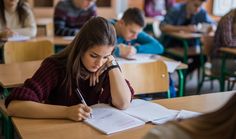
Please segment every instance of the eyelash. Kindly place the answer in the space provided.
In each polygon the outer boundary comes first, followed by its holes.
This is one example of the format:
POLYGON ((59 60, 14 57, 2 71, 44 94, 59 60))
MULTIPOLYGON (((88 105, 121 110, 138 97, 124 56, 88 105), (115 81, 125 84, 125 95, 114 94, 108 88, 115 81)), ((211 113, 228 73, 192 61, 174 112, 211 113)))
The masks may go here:
MULTIPOLYGON (((93 58, 97 58, 97 56, 95 55, 89 55, 93 58)), ((109 57, 105 57, 102 59, 107 59, 109 57)))

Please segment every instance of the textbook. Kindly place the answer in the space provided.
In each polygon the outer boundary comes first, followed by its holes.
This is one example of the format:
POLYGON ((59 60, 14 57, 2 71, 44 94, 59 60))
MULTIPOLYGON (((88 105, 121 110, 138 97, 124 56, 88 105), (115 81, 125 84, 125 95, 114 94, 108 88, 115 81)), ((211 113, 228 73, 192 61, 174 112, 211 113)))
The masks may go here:
POLYGON ((125 110, 119 110, 107 104, 96 104, 92 106, 91 106, 93 110, 93 117, 89 119, 85 120, 85 122, 93 127, 98 130, 106 134, 110 134, 121 131, 136 127, 143 125, 147 122, 150 122, 156 120, 165 118, 176 114, 170 110, 158 104, 139 99, 134 99, 131 104, 129 108, 125 110))

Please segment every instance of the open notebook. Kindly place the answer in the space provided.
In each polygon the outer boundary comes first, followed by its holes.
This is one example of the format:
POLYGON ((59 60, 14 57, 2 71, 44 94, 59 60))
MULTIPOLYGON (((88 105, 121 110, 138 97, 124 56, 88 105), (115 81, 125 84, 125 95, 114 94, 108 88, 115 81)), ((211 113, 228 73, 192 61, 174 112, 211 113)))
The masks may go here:
POLYGON ((98 104, 91 106, 93 110, 93 118, 85 120, 85 122, 93 127, 106 134, 110 134, 121 131, 129 129, 135 127, 143 125, 147 122, 150 122, 156 120, 161 119, 172 116, 172 115, 176 115, 176 112, 174 112, 160 105, 146 101, 138 99, 134 99, 131 104, 129 108, 125 110, 119 110, 106 104, 98 104))

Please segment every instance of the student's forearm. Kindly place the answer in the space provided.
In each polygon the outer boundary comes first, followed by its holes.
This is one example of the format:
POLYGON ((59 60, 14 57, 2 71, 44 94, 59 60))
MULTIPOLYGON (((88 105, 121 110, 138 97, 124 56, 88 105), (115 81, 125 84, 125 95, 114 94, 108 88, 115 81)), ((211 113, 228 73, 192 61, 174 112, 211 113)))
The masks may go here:
POLYGON ((115 68, 109 71, 110 87, 111 91, 112 103, 113 105, 120 109, 125 109, 129 106, 131 98, 131 93, 129 88, 122 74, 118 68, 115 68))
POLYGON ((67 111, 66 113, 67 108, 66 106, 52 105, 44 104, 31 101, 12 101, 9 105, 7 109, 10 116, 24 117, 27 118, 67 118, 67 111))

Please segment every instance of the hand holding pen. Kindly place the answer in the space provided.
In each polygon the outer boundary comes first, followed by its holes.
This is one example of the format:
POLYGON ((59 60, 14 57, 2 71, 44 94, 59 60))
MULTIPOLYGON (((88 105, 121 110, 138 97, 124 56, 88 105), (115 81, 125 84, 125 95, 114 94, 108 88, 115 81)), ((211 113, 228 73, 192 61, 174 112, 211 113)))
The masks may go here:
MULTIPOLYGON (((87 103, 85 101, 79 89, 77 87, 76 92, 77 96, 78 96, 83 104, 87 107, 88 107, 87 103)), ((92 113, 90 111, 90 118, 92 118, 92 113)))
MULTIPOLYGON (((82 121, 87 119, 91 117, 91 115, 92 109, 86 105, 84 104, 78 104, 76 105, 71 106, 67 107, 66 106, 65 112, 62 113, 65 114, 65 118, 67 118, 74 121, 82 121)), ((80 99, 78 92, 77 94, 77 90, 76 92, 77 95, 80 99)), ((82 100, 81 101, 82 103, 82 100)))

